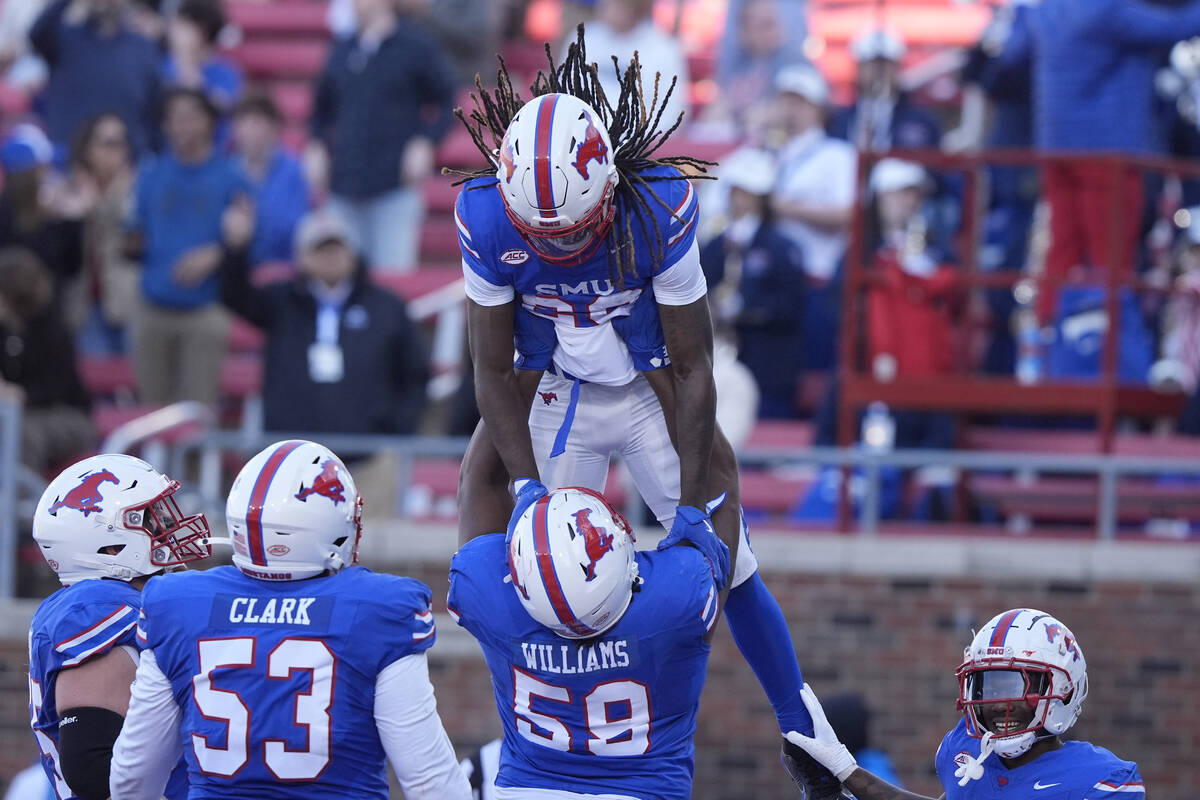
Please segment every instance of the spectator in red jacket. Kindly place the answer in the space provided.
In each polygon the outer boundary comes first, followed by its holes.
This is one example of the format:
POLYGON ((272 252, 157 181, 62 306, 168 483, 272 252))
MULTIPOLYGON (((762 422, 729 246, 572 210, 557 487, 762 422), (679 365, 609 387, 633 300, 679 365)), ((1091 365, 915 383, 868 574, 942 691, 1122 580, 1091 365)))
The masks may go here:
POLYGON ((929 177, 920 165, 889 158, 879 162, 872 172, 870 183, 878 218, 880 243, 872 259, 873 281, 867 295, 868 348, 871 367, 877 380, 888 381, 897 376, 928 376, 949 374, 953 369, 953 317, 957 295, 957 279, 953 269, 944 265, 936 248, 928 242, 928 231, 921 212, 928 195, 929 177))

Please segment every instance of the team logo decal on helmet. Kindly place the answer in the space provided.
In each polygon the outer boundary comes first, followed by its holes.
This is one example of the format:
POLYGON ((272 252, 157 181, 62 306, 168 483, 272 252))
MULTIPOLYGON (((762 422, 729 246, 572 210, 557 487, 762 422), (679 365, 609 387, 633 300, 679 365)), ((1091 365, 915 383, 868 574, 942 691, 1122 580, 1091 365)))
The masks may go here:
POLYGON ((598 561, 607 553, 611 552, 613 548, 613 535, 607 532, 606 528, 598 528, 593 525, 589 518, 592 512, 591 508, 585 508, 573 513, 577 529, 584 538, 585 542, 585 552, 589 560, 588 565, 582 565, 585 576, 585 581, 592 581, 596 576, 595 570, 598 561))
POLYGON ((589 179, 588 166, 590 161, 595 160, 602 165, 608 161, 608 147, 591 118, 589 116, 587 129, 584 140, 580 144, 576 152, 576 159, 571 163, 585 180, 589 179))
POLYGON ((510 184, 512 179, 515 168, 514 161, 514 153, 512 143, 506 140, 500 150, 500 159, 505 171, 505 182, 510 184))
POLYGON ((70 508, 78 510, 86 517, 95 512, 99 512, 103 509, 99 506, 103 499, 100 488, 103 483, 119 484, 118 478, 107 468, 84 476, 78 485, 49 507, 48 513, 55 516, 61 508, 70 508))
POLYGON ((314 494, 328 498, 336 505, 346 499, 344 495, 345 488, 338 476, 338 464, 330 458, 323 462, 321 471, 314 479, 310 487, 305 487, 303 483, 299 492, 295 495, 296 499, 306 502, 307 498, 314 494))

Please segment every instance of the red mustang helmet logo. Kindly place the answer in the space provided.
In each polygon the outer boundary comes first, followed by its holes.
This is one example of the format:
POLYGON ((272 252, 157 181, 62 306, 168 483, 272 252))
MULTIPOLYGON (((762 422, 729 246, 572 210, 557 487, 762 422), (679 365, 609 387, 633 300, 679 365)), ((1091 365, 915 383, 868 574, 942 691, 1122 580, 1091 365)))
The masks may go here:
POLYGON ((550 405, 554 401, 558 400, 556 392, 544 392, 538 391, 538 393, 541 397, 545 405, 550 405))
POLYGON ((1055 624, 1044 624, 1048 642, 1053 643, 1059 635, 1063 635, 1066 651, 1074 655, 1072 661, 1078 661, 1080 656, 1077 648, 1072 638, 1067 630, 1059 625, 1055 624))
POLYGON ((514 160, 514 152, 511 144, 506 140, 502 145, 500 149, 499 156, 501 162, 505 169, 505 177, 506 183, 510 183, 515 169, 514 160))
POLYGON ((333 501, 335 506, 346 499, 344 495, 345 488, 338 476, 338 464, 331 459, 327 459, 322 465, 322 471, 313 481, 311 487, 305 487, 302 483, 300 491, 294 496, 299 500, 306 501, 307 497, 314 494, 326 497, 333 501))
POLYGON ((595 566, 602 556, 613 549, 613 535, 607 533, 606 529, 593 526, 589 519, 592 509, 585 508, 573 513, 578 530, 585 540, 585 550, 589 560, 588 566, 584 567, 585 581, 592 581, 595 577, 595 566))
POLYGON ((608 160, 608 148, 599 132, 590 119, 584 140, 577 148, 575 161, 571 163, 585 180, 589 178, 589 164, 593 159, 602 164, 608 160))
POLYGON ((100 504, 103 498, 100 492, 100 487, 103 483, 110 482, 118 485, 120 480, 110 471, 106 469, 86 475, 82 480, 79 485, 72 489, 63 497, 54 503, 47 511, 52 515, 56 515, 61 508, 71 508, 81 511, 86 518, 93 512, 98 512, 102 510, 100 504))

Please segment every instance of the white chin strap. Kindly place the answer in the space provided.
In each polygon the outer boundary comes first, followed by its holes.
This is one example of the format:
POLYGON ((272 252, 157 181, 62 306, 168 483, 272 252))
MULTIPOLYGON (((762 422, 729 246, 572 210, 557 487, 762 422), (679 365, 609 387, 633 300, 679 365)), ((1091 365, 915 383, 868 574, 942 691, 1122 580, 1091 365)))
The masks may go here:
POLYGON ((983 763, 993 752, 993 734, 989 731, 982 735, 979 755, 973 758, 969 757, 966 762, 956 769, 954 776, 959 779, 958 785, 963 788, 972 780, 982 779, 984 774, 983 763))

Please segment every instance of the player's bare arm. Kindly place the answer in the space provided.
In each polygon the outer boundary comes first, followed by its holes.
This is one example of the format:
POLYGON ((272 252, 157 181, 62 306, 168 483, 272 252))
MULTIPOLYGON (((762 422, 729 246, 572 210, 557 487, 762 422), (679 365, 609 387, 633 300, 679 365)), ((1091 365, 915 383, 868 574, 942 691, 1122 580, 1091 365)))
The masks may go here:
MULTIPOLYGON (((464 455, 459 475, 458 506, 458 533, 460 546, 482 534, 504 531, 513 509, 513 499, 508 487, 510 476, 490 437, 487 425, 481 420, 472 436, 464 455)), ((527 410, 542 374, 539 370, 515 370, 524 407, 527 410)))
POLYGON ((129 707, 130 687, 136 672, 136 663, 129 653, 119 649, 115 649, 75 667, 62 670, 55 681, 56 705, 64 712, 81 707, 103 708, 124 715, 129 707))
POLYGON ((708 498, 709 472, 712 455, 715 425, 716 395, 712 372, 712 326, 706 297, 684 306, 660 305, 659 312, 675 385, 675 401, 672 415, 675 421, 677 447, 680 459, 681 504, 703 509, 708 498))
MULTIPOLYGON (((934 800, 927 796, 909 792, 899 788, 863 769, 859 768, 843 781, 843 787, 853 793, 858 800, 934 800)), ((943 794, 938 800, 944 800, 943 794)))
POLYGON ((523 401, 518 378, 513 369, 514 302, 488 308, 468 300, 468 325, 470 349, 474 365, 477 404, 482 418, 487 424, 491 440, 510 476, 517 478, 539 478, 527 421, 529 403, 523 401))

